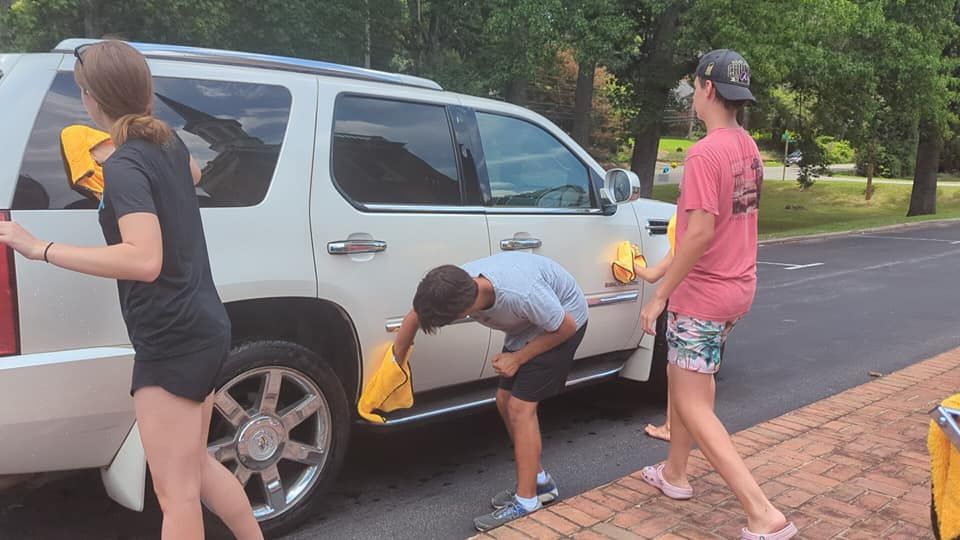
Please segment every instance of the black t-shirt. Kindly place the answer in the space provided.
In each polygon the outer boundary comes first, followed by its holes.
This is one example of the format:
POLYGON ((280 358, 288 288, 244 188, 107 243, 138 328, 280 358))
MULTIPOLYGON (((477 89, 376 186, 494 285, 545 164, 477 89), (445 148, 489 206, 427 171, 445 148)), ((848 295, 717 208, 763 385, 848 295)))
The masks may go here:
POLYGON ((140 139, 129 140, 119 147, 104 164, 104 192, 98 219, 108 245, 122 242, 118 219, 130 213, 147 212, 157 215, 162 233, 163 261, 159 277, 152 283, 118 280, 119 299, 124 320, 138 359, 153 360, 195 352, 222 340, 230 331, 230 323, 213 281, 198 203, 189 164, 189 152, 179 137, 175 136, 162 146, 140 139))

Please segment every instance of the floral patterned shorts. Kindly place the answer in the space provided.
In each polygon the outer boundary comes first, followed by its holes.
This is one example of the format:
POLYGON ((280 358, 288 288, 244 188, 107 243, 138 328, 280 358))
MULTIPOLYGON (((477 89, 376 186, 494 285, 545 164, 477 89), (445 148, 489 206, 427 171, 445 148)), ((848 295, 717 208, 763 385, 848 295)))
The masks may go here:
POLYGON ((666 338, 668 347, 667 361, 680 368, 706 374, 714 374, 720 370, 722 346, 738 321, 718 322, 699 319, 668 311, 666 338))

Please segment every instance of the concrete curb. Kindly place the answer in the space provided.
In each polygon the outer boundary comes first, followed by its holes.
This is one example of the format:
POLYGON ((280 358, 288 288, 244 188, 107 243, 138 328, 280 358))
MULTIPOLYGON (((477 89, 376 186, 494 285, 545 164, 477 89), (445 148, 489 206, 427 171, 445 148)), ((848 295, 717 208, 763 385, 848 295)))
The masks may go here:
POLYGON ((852 235, 864 233, 890 231, 895 230, 917 228, 924 226, 936 225, 940 225, 960 222, 960 218, 945 218, 943 219, 935 219, 876 227, 824 233, 818 233, 807 235, 802 235, 780 238, 765 239, 758 242, 759 245, 771 245, 800 242, 805 241, 812 241, 852 235))

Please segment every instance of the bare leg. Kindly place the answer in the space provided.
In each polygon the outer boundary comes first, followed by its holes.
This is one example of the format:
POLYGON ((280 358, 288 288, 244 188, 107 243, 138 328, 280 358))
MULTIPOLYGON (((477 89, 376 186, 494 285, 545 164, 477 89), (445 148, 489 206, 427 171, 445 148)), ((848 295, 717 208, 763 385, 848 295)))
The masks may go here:
MULTIPOLYGON (((207 453, 205 443, 201 451, 202 474, 200 494, 205 505, 224 522, 238 540, 262 540, 263 536, 259 525, 255 518, 248 498, 240 483, 232 473, 207 453)), ((202 404, 202 428, 203 440, 206 441, 213 408, 213 393, 202 404)))
POLYGON ((668 391, 668 400, 666 412, 666 419, 663 425, 659 426, 652 424, 647 424, 645 427, 645 434, 651 437, 669 442, 671 441, 671 411, 670 396, 668 391))
MULTIPOLYGON (((502 389, 498 389, 496 400, 497 407, 503 420, 511 440, 511 442, 515 444, 512 424, 510 420, 509 406, 508 405, 512 397, 511 392, 502 389)), ((537 469, 537 473, 543 469, 538 457, 537 469)))
POLYGON ((163 513, 161 539, 166 540, 202 540, 204 536, 202 513, 200 502, 201 478, 201 466, 200 453, 203 449, 205 437, 201 437, 202 415, 201 404, 172 394, 159 387, 145 387, 137 390, 134 396, 135 411, 146 458, 152 475, 154 488, 163 513))
POLYGON ((532 498, 536 496, 536 483, 537 475, 540 470, 540 462, 542 447, 537 411, 537 403, 520 400, 511 396, 508 405, 511 428, 513 435, 517 474, 517 496, 527 498, 532 498))
POLYGON ((767 533, 779 530, 786 525, 787 519, 769 501, 738 454, 728 433, 713 411, 715 385, 712 375, 690 371, 670 365, 669 378, 674 407, 672 448, 663 472, 668 482, 680 481, 677 475, 682 472, 685 479, 686 459, 689 453, 688 438, 681 434, 685 430, 697 444, 707 459, 735 494, 747 514, 749 530, 756 533, 767 533))

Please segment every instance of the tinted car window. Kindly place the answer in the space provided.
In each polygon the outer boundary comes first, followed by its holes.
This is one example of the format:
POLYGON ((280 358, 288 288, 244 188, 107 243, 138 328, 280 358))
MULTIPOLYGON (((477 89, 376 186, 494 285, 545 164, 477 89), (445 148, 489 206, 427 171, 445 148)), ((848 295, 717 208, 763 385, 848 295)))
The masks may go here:
POLYGON ((478 112, 477 118, 491 190, 493 206, 551 208, 591 208, 592 204, 589 170, 570 150, 551 134, 536 125, 517 118, 478 112))
MULTIPOLYGON (((275 170, 289 118, 291 99, 289 91, 281 86, 189 79, 155 77, 155 114, 177 131, 202 169, 203 176, 197 190, 201 206, 246 206, 258 204, 266 194, 275 170)), ((56 77, 43 102, 33 128, 23 160, 13 204, 14 209, 51 209, 96 208, 97 202, 75 191, 69 186, 60 148, 60 131, 70 125, 79 124, 95 127, 83 108, 79 91, 71 72, 61 72, 56 77)))
POLYGON ((419 205, 459 205, 461 201, 461 188, 453 140, 445 107, 434 105, 351 96, 343 96, 337 100, 334 116, 333 169, 335 181, 347 197, 360 203, 419 205))

